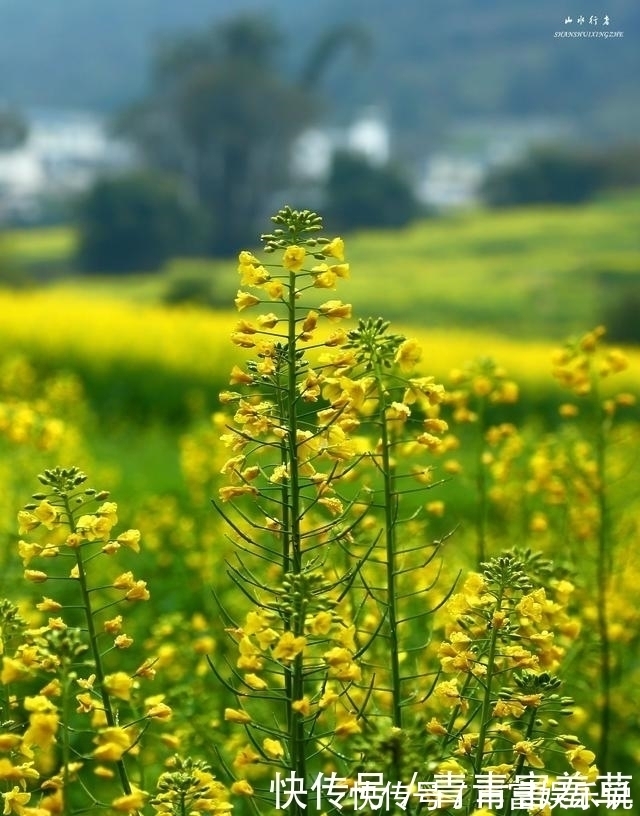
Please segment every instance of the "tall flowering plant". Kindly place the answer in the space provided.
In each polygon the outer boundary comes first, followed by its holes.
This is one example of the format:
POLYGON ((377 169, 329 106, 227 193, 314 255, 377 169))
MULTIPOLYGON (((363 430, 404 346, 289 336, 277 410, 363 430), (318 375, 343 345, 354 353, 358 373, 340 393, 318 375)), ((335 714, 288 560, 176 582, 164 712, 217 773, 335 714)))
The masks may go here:
MULTIPOLYGON (((317 290, 332 289, 350 274, 341 238, 324 239, 317 214, 286 209, 274 216, 275 230, 263 236, 265 257, 240 252, 238 270, 243 285, 234 301, 241 312, 267 303, 269 311, 239 322, 231 341, 252 352, 252 360, 231 370, 231 386, 220 398, 235 411, 221 438, 230 453, 221 470, 226 479, 214 503, 236 548, 227 573, 250 608, 220 606, 237 653, 225 666, 212 661, 212 668, 235 700, 223 716, 244 731, 244 737, 229 740, 235 751, 229 762, 233 792, 247 796, 258 807, 284 801, 291 813, 304 813, 314 795, 328 807, 314 778, 320 771, 353 786, 362 774, 385 772, 412 796, 412 779, 454 772, 472 781, 496 772, 506 785, 527 770, 553 767, 555 751, 595 775, 594 756, 573 735, 556 736, 554 715, 566 715, 571 700, 559 696, 556 674, 563 651, 548 626, 569 626, 563 612, 527 574, 528 564, 513 555, 481 562, 482 573, 468 579, 462 596, 438 588, 444 540, 429 541, 426 517, 436 503, 424 502, 425 491, 443 483, 429 457, 446 449, 448 425, 439 413, 447 395, 434 378, 414 373, 422 355, 417 342, 392 333, 382 318, 362 320, 349 331, 330 324, 351 317, 351 306, 333 298, 310 307, 304 303, 317 290), (437 646, 433 617, 443 604, 452 616, 437 646)), ((514 398, 514 389, 497 376, 497 389, 506 402, 514 398)), ((471 794, 460 799, 469 814, 475 807, 471 794)), ((493 391, 488 378, 479 398, 493 391)))
MULTIPOLYGON (((268 302, 271 310, 252 321, 240 320, 231 341, 255 354, 245 367, 234 366, 230 384, 244 386, 246 391, 224 391, 221 402, 236 406, 233 419, 222 439, 232 455, 221 468, 229 483, 220 488, 216 506, 233 531, 238 559, 228 565, 230 577, 255 608, 242 618, 228 614, 229 630, 237 642, 238 658, 226 683, 237 697, 238 707, 226 710, 226 718, 245 727, 248 740, 236 758, 235 767, 256 762, 307 780, 320 758, 347 767, 350 759, 340 740, 370 732, 375 718, 367 718, 367 706, 379 716, 382 703, 391 728, 401 729, 405 701, 400 663, 400 585, 413 568, 426 562, 418 547, 398 546, 399 501, 407 476, 431 480, 428 466, 414 463, 412 473, 397 473, 396 456, 404 444, 426 451, 436 448, 446 424, 433 416, 424 418, 423 407, 434 413, 444 390, 430 377, 406 377, 419 359, 418 345, 390 332, 382 319, 363 321, 351 332, 330 325, 351 316, 351 306, 332 298, 310 308, 301 302, 316 290, 332 289, 349 275, 342 239, 321 236, 321 220, 315 213, 286 209, 274 216, 275 231, 262 236, 269 263, 248 252, 240 253, 238 270, 245 288, 238 291, 235 303, 240 311, 268 302), (248 559, 258 560, 262 570, 258 575, 248 559), (404 426, 411 426, 413 441, 408 444, 404 426), (265 703, 276 712, 266 721, 265 703)), ((235 788, 248 790, 248 784, 239 779, 235 788)))

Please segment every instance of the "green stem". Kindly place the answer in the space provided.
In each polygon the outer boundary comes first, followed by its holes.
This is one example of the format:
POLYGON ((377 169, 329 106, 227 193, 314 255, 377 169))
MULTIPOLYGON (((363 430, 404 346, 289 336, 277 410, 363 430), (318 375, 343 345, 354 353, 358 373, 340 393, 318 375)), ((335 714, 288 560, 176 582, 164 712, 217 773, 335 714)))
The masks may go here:
POLYGON ((71 712, 69 704, 70 698, 70 681, 68 667, 66 658, 63 658, 62 671, 62 721, 63 725, 62 730, 62 773, 63 781, 62 788, 63 816, 67 816, 70 812, 69 805, 69 784, 70 780, 69 769, 71 758, 69 735, 69 728, 71 712))
POLYGON ((476 539, 477 565, 479 568, 486 558, 486 535, 488 506, 487 485, 487 477, 485 465, 483 459, 485 447, 484 442, 485 406, 484 398, 480 398, 478 409, 478 420, 479 436, 477 444, 476 461, 476 482, 478 501, 476 524, 476 539))
POLYGON ((389 433, 386 417, 386 405, 383 395, 383 384, 380 372, 376 371, 378 389, 381 395, 379 402, 379 418, 381 429, 382 467, 384 498, 386 565, 386 602, 388 622, 392 687, 392 720, 395 727, 402 728, 402 699, 401 692, 402 680, 400 671, 398 626, 396 601, 397 597, 396 578, 396 544, 395 527, 396 497, 394 489, 394 476, 391 462, 389 433))
MULTIPOLYGON (((525 741, 530 740, 535 727, 536 717, 536 709, 532 707, 524 736, 525 741)), ((520 754, 515 764, 512 776, 514 779, 522 773, 526 759, 525 754, 520 754)), ((512 792, 509 786, 506 793, 502 816, 507 816, 507 814, 512 813, 512 808, 511 804, 512 796, 512 792)))
MULTIPOLYGON (((289 279, 288 320, 288 380, 286 392, 287 457, 289 466, 288 483, 289 500, 283 518, 288 514, 289 522, 289 550, 282 562, 295 578, 302 573, 301 515, 297 441, 298 424, 297 411, 297 352, 296 295, 296 275, 291 271, 289 279)), ((303 718, 291 710, 291 703, 304 697, 304 676, 303 654, 298 654, 289 668, 285 668, 285 681, 287 692, 287 716, 290 754, 293 772, 297 778, 306 779, 306 739, 303 718)), ((304 619, 301 596, 294 592, 293 611, 289 625, 296 637, 302 636, 304 628, 304 619)), ((301 804, 306 804, 301 796, 301 803, 295 802, 292 816, 301 816, 305 811, 301 804)))
POLYGON ((607 418, 602 406, 597 387, 594 391, 598 411, 596 440, 597 484, 596 491, 599 516, 597 563, 597 613, 600 650, 600 687, 602 698, 600 714, 600 731, 598 760, 604 772, 607 769, 611 723, 611 646, 609 636, 607 598, 610 574, 610 522, 608 500, 606 485, 606 444, 607 440, 606 427, 607 418))
MULTIPOLYGON (((480 727, 474 763, 474 777, 481 772, 484 759, 484 750, 487 739, 487 733, 491 719, 492 687, 498 640, 498 634, 499 630, 494 626, 491 630, 488 658, 487 663, 486 684, 482 706, 480 727)), ((503 589, 501 586, 496 601, 495 613, 499 613, 501 609, 503 594, 503 589)))
MULTIPOLYGON (((110 698, 105 686, 105 676, 92 609, 85 568, 82 556, 82 545, 75 548, 78 577, 86 619, 88 635, 95 668, 97 684, 108 726, 115 727, 116 721, 110 698)), ((116 762, 121 784, 125 794, 131 794, 132 790, 124 763, 122 759, 116 762)), ((72 533, 76 533, 76 528, 72 510, 67 496, 64 495, 64 504, 72 533)))

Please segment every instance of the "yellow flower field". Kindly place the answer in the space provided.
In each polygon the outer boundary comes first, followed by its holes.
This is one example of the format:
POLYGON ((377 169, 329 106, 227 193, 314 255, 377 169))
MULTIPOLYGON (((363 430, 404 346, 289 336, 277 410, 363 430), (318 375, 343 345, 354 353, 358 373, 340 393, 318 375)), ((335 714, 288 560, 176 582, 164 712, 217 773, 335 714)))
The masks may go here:
POLYGON ((260 814, 325 812, 341 800, 367 813, 407 806, 452 815, 562 812, 570 806, 630 810, 638 796, 640 690, 639 535, 639 350, 611 346, 602 327, 588 326, 565 344, 519 340, 475 330, 391 326, 381 318, 362 316, 344 293, 359 273, 343 240, 322 234, 316 214, 282 209, 262 252, 240 252, 233 290, 237 311, 178 308, 91 295, 91 286, 0 293, 0 531, 0 787, 6 816, 100 813, 159 814, 260 814), (392 784, 372 792, 372 773, 392 784), (491 806, 478 792, 492 787, 491 806))

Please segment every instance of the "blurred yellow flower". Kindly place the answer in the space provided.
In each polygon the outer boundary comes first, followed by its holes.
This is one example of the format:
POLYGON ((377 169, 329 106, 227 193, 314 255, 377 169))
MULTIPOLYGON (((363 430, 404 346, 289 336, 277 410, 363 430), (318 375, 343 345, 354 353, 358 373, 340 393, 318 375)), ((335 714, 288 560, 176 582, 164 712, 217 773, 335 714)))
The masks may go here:
POLYGON ((121 671, 105 676, 104 681, 104 686, 109 694, 119 699, 127 701, 131 699, 131 692, 133 685, 133 680, 127 673, 121 671))
POLYGON ((129 813, 138 811, 144 807, 145 801, 148 798, 149 794, 137 788, 133 787, 131 793, 118 797, 111 802, 111 807, 116 811, 129 813))
POLYGON ((226 708, 224 712, 224 717, 225 721, 226 721, 238 724, 245 724, 251 722, 251 716, 246 712, 241 710, 230 708, 226 708))
POLYGON ((116 762, 120 760, 124 754, 132 746, 132 740, 130 732, 120 726, 115 727, 107 727, 99 734, 96 740, 99 744, 93 753, 94 758, 99 761, 116 762))
POLYGON ((276 759, 280 759, 284 757, 284 749, 280 741, 268 738, 265 738, 262 745, 264 752, 269 758, 276 759))
POLYGON ((236 795, 251 796, 254 794, 254 790, 247 780, 242 779, 234 782, 230 787, 231 792, 236 795))

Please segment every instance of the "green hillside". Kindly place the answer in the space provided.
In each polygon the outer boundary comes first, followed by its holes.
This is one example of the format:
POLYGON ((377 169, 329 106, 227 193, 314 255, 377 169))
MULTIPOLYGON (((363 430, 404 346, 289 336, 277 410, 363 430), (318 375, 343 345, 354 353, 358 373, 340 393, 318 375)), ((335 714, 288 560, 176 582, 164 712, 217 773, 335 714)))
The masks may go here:
POLYGON ((334 67, 326 85, 333 118, 368 104, 379 104, 409 142, 442 134, 448 122, 470 117, 530 115, 562 118, 581 133, 611 138, 635 138, 640 115, 637 103, 637 79, 640 69, 640 11, 633 0, 610 0, 599 15, 609 14, 611 30, 623 30, 624 38, 613 40, 566 40, 554 38, 555 31, 564 29, 564 15, 572 10, 558 7, 554 0, 515 4, 500 0, 480 4, 472 0, 406 0, 392 7, 384 0, 319 0, 305 5, 288 0, 196 0, 182 5, 165 0, 112 0, 108 3, 88 3, 78 0, 44 3, 39 0, 0 0, 0 75, 3 79, 0 99, 23 106, 51 105, 114 109, 142 94, 153 43, 180 30, 201 28, 233 12, 260 10, 272 13, 288 36, 287 46, 281 50, 284 69, 294 70, 315 34, 340 23, 355 23, 371 36, 371 58, 366 65, 345 55, 334 67))
MULTIPOLYGON (((602 199, 583 207, 530 207, 507 211, 470 211, 444 218, 428 220, 399 231, 362 232, 347 238, 349 259, 355 274, 340 287, 340 297, 359 303, 358 315, 384 314, 392 320, 423 328, 450 328, 492 331, 516 338, 547 338, 557 340, 601 322, 608 323, 614 335, 622 330, 625 319, 632 330, 637 322, 632 312, 640 291, 640 232, 638 228, 638 194, 602 199)), ((235 260, 215 261, 206 259, 174 260, 161 274, 61 279, 56 285, 63 291, 88 293, 149 304, 166 301, 171 292, 181 291, 206 300, 217 308, 228 308, 238 287, 235 260)), ((74 242, 71 230, 41 230, 7 233, 4 243, 6 256, 27 271, 32 267, 41 279, 50 264, 56 278, 64 267, 71 268, 74 242)))

